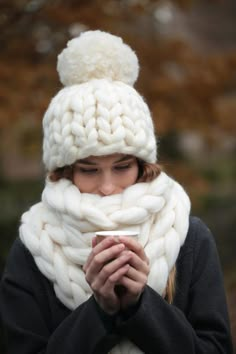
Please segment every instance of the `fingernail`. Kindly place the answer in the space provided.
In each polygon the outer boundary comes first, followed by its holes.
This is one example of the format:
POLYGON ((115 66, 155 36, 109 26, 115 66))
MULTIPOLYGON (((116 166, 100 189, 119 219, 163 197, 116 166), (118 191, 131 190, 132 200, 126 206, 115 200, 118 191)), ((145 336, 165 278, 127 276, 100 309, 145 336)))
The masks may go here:
POLYGON ((119 242, 118 247, 122 249, 123 248, 126 246, 122 243, 120 243, 119 242))

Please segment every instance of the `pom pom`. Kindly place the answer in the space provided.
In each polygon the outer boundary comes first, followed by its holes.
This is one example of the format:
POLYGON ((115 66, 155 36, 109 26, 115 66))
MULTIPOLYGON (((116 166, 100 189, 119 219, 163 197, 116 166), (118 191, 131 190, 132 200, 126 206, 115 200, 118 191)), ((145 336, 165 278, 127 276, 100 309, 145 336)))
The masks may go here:
POLYGON ((123 42, 121 38, 111 34, 97 30, 98 31, 88 31, 81 34, 80 36, 69 41, 66 48, 61 53, 58 57, 57 69, 62 84, 66 86, 83 83, 93 79, 110 79, 116 81, 121 81, 132 86, 138 77, 139 67, 137 56, 131 48, 123 42))

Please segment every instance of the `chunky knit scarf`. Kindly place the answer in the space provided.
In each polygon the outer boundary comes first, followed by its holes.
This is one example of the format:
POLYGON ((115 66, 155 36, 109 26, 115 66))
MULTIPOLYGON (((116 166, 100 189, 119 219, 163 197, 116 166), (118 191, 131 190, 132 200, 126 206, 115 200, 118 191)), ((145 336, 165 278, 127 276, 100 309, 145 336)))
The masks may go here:
MULTIPOLYGON (((92 291, 86 281, 82 268, 91 250, 91 240, 97 230, 139 230, 139 241, 142 245, 150 262, 150 273, 148 279, 148 283, 158 294, 163 295, 166 287, 168 276, 177 259, 181 245, 184 243, 188 229, 190 206, 189 198, 183 189, 179 184, 162 172, 154 181, 146 183, 138 183, 127 188, 120 194, 103 197, 97 195, 82 193, 69 180, 63 179, 55 183, 47 181, 42 196, 42 201, 34 206, 22 216, 22 223, 20 227, 20 238, 31 253, 39 269, 53 284, 56 295, 64 305, 73 310, 91 296, 92 291)), ((126 341, 113 349, 111 353, 142 353, 131 343, 126 341)))

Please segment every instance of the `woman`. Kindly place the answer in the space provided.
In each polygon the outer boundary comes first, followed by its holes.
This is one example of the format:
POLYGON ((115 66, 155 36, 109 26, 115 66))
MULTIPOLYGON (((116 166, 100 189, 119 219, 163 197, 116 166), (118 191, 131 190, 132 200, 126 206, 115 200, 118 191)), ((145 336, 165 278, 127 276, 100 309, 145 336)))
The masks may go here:
POLYGON ((61 81, 66 86, 54 97, 44 117, 43 124, 44 131, 43 158, 48 174, 41 201, 22 216, 19 239, 15 241, 9 256, 1 286, 1 311, 8 335, 9 353, 14 354, 28 354, 45 353, 49 354, 130 353, 196 353, 201 354, 231 353, 232 349, 228 317, 221 270, 214 242, 209 230, 199 219, 190 217, 190 203, 187 194, 179 184, 163 172, 156 162, 156 144, 153 125, 149 110, 143 99, 132 86, 138 75, 138 62, 135 53, 117 37, 100 31, 90 31, 69 42, 67 48, 58 56, 58 69, 61 81), (133 230, 139 233, 138 240, 122 237, 109 237, 98 244, 94 233, 100 230, 133 230))

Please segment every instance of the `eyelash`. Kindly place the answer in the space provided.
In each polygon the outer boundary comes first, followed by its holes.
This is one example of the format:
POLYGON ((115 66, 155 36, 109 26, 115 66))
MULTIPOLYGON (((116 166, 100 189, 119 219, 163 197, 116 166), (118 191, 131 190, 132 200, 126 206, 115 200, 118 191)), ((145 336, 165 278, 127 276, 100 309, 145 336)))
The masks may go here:
MULTIPOLYGON (((98 171, 99 170, 95 168, 89 169, 81 167, 78 167, 78 171, 81 173, 86 174, 96 174, 98 171)), ((129 164, 127 164, 119 166, 115 166, 114 169, 115 170, 119 172, 119 171, 122 172, 127 170, 131 167, 131 163, 129 164)))
POLYGON ((127 164, 118 166, 115 167, 116 170, 125 170, 130 168, 131 167, 131 163, 127 164))

